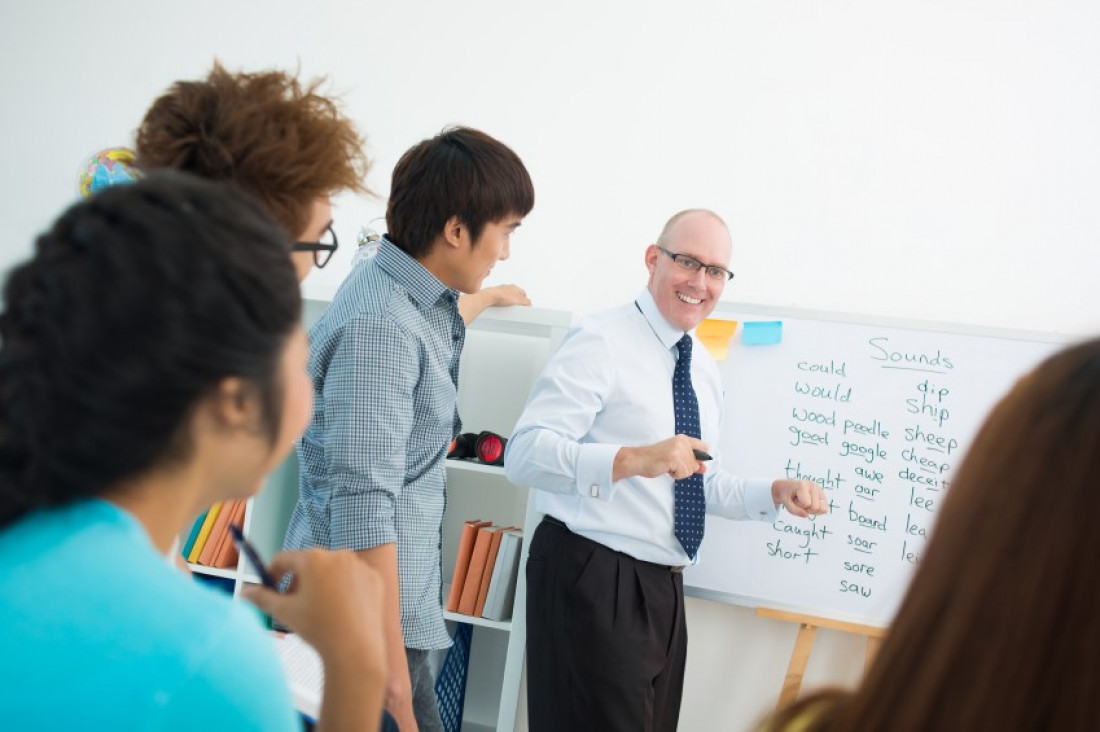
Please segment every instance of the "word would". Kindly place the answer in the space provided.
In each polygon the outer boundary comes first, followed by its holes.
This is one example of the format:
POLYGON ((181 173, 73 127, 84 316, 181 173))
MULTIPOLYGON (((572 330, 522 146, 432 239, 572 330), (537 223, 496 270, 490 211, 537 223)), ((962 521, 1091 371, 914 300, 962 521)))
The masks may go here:
POLYGON ((843 403, 849 402, 851 398, 852 386, 842 391, 842 386, 839 382, 832 388, 795 381, 794 388, 797 393, 819 399, 832 400, 843 403))

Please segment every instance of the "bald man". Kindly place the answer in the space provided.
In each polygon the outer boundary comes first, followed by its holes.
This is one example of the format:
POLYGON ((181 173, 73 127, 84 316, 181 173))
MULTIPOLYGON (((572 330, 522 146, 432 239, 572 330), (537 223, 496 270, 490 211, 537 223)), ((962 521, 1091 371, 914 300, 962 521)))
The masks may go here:
POLYGON ((507 448, 505 467, 510 481, 538 489, 537 506, 546 516, 532 538, 527 566, 528 697, 530 729, 535 732, 558 730, 675 730, 678 720, 687 648, 682 579, 682 567, 697 561, 705 512, 733 519, 774 520, 779 504, 798 517, 824 513, 827 500, 817 483, 794 480, 743 480, 723 470, 718 449, 723 395, 717 365, 689 332, 712 313, 730 278, 731 239, 724 221, 710 210, 688 210, 671 217, 657 240, 644 250, 649 283, 633 303, 586 318, 572 330, 534 387, 507 448))

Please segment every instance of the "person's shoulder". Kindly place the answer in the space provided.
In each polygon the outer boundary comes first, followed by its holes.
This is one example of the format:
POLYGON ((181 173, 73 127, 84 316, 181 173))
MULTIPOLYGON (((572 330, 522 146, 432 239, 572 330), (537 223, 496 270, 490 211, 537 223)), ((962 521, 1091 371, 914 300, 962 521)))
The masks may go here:
POLYGON ((326 333, 339 331, 349 320, 362 317, 384 317, 394 306, 399 297, 401 289, 390 274, 376 264, 375 259, 356 265, 340 285, 324 313, 311 329, 311 335, 315 333, 322 335, 326 333))
POLYGON ((394 339, 405 339, 415 328, 409 324, 411 306, 401 287, 370 261, 359 265, 342 285, 324 313, 309 330, 311 350, 311 362, 326 363, 331 353, 343 340, 383 343, 387 344, 394 339))
POLYGON ((630 303, 589 314, 579 319, 571 329, 571 334, 589 337, 606 337, 614 335, 616 331, 635 326, 636 318, 640 315, 634 304, 630 303))
MULTIPOLYGON (((163 727, 158 720, 189 705, 180 699, 179 690, 195 685, 210 688, 210 694, 226 696, 226 686, 241 688, 231 681, 233 664, 277 666, 273 651, 264 652, 264 632, 254 613, 174 569, 151 544, 134 518, 104 501, 87 503, 39 513, 16 526, 20 539, 31 539, 31 551, 23 554, 21 591, 0 597, 0 643, 8 649, 7 664, 13 675, 0 673, 5 689, 23 696, 25 710, 38 716, 37 722, 64 729, 74 713, 94 728, 102 719, 121 727, 163 727), (43 699, 64 687, 72 709, 49 707, 43 699), (97 671, 86 673, 90 663, 97 671)), ((284 682, 268 674, 265 683, 272 687, 284 682)))

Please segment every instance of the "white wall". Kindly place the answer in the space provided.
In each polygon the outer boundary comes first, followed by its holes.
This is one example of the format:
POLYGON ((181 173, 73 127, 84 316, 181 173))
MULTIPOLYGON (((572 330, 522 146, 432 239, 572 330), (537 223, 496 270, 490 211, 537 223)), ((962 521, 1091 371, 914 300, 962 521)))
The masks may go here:
MULTIPOLYGON (((726 293, 733 300, 1073 333, 1097 331, 1100 289, 1095 286, 1100 224, 1100 5, 1084 0, 962 0, 894 3, 871 0, 732 0, 708 2, 561 2, 533 4, 495 0, 369 3, 347 0, 154 3, 118 0, 82 4, 44 1, 0 5, 0 130, 6 143, 0 177, 0 271, 27 254, 32 237, 74 196, 78 164, 100 147, 127 143, 148 102, 174 79, 201 75, 216 55, 231 68, 299 65, 307 76, 327 72, 366 132, 375 166, 368 183, 384 195, 392 165, 407 146, 453 122, 480 126, 512 145, 528 164, 536 183, 537 205, 494 281, 520 281, 540 306, 586 313, 631 298, 643 285, 642 251, 670 213, 687 206, 712 206, 727 218, 735 235, 735 280, 726 293)), ((690 600, 692 648, 683 729, 746 728, 777 693, 795 629, 756 619, 745 610, 690 600)), ((863 651, 854 641, 825 634, 811 662, 810 679, 851 680, 863 651)), ((336 226, 343 242, 385 208, 382 200, 339 200, 336 226)), ((351 259, 349 247, 334 265, 307 280, 305 293, 321 297, 335 288, 351 259)))

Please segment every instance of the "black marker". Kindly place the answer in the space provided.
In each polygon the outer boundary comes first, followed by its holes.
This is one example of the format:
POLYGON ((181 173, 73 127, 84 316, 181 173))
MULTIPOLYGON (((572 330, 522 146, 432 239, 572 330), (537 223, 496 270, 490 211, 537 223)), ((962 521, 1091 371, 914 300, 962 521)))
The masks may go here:
POLYGON ((230 524, 229 528, 231 532, 235 543, 258 575, 264 585, 270 589, 278 591, 277 585, 273 577, 265 568, 259 555, 252 545, 247 541, 239 527, 234 524, 230 524))
POLYGON ((713 459, 711 455, 704 451, 697 449, 693 449, 693 453, 695 458, 700 461, 709 461, 713 459))

